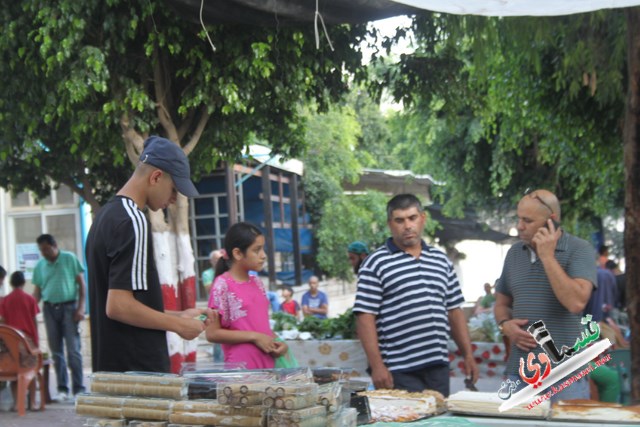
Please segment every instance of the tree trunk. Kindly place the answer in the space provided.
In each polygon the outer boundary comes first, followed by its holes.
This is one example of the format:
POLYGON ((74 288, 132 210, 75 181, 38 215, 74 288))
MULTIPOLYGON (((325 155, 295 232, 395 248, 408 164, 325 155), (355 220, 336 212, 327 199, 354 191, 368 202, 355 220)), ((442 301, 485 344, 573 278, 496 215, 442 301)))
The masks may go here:
MULTIPOLYGON (((165 310, 180 311, 195 307, 196 298, 195 291, 195 273, 194 264, 195 260, 188 232, 188 199, 179 193, 176 204, 169 207, 167 211, 168 215, 166 219, 163 211, 149 212, 149 216, 152 227, 155 260, 163 293, 165 310)), ((197 340, 187 341, 174 333, 168 331, 167 336, 172 373, 179 373, 181 366, 183 362, 195 362, 196 358, 197 340)))
POLYGON ((627 305, 631 330, 631 397, 632 403, 640 403, 640 336, 640 262, 640 149, 640 7, 626 9, 627 27, 628 88, 625 114, 623 139, 624 149, 625 201, 625 227, 624 236, 627 305))

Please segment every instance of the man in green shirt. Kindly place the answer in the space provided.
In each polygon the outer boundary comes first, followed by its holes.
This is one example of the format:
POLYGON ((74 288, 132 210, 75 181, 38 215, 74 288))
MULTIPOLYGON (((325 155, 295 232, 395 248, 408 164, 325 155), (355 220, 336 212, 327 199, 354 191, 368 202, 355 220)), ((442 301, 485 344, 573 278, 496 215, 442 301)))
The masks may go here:
POLYGON ((37 237, 37 243, 43 257, 37 264, 34 270, 32 282, 35 286, 33 295, 37 302, 43 299, 43 313, 49 346, 52 354, 57 378, 58 398, 65 401, 69 393, 67 367, 67 361, 72 375, 72 390, 74 395, 84 391, 83 380, 83 374, 79 326, 79 322, 84 319, 85 307, 85 297, 84 268, 75 255, 71 252, 59 250, 55 238, 47 233, 37 237), (68 360, 65 362, 63 342, 66 346, 68 360))

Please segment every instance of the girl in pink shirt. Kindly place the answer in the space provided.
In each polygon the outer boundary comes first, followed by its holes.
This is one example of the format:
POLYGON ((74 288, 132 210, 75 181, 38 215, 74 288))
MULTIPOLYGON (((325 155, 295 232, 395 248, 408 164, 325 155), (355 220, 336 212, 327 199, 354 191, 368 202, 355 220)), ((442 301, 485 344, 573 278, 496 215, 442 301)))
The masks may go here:
POLYGON ((265 240, 260 230, 251 223, 238 223, 230 227, 224 239, 224 253, 216 264, 215 279, 210 293, 209 307, 218 311, 217 319, 206 328, 206 337, 209 342, 220 343, 223 349, 225 362, 236 363, 243 362, 247 369, 258 369, 273 368, 275 363, 274 359, 286 353, 288 348, 285 343, 275 340, 275 336, 269 325, 269 303, 264 286, 258 277, 249 272, 262 270, 266 257, 264 250, 265 240))

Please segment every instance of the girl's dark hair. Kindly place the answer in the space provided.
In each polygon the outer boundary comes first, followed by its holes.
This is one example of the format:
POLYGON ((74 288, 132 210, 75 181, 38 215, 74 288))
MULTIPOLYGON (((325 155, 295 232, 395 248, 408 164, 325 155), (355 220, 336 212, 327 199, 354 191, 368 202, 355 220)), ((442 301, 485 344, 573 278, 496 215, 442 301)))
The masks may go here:
POLYGON ((22 271, 16 271, 11 274, 10 279, 10 284, 13 288, 17 288, 22 286, 25 285, 26 281, 24 275, 22 271))
POLYGON ((245 222, 240 222, 231 226, 226 233, 224 240, 224 249, 226 252, 226 256, 220 257, 215 266, 215 275, 216 277, 224 273, 229 270, 233 261, 233 249, 238 248, 244 255, 247 249, 254 243, 257 237, 263 234, 255 225, 245 222))

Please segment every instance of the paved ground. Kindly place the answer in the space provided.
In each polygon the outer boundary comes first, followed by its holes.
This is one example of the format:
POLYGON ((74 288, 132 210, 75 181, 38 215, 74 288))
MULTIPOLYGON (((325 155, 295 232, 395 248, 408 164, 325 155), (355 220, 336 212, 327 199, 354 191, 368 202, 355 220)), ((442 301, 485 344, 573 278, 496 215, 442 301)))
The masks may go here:
MULTIPOLYGON (((47 405, 44 411, 27 411, 26 416, 20 417, 17 412, 8 411, 14 403, 9 389, 6 388, 0 392, 0 427, 30 427, 35 426, 62 427, 73 427, 85 425, 86 417, 80 417, 75 414, 75 407, 73 401, 59 402, 55 402, 47 405)), ((50 384, 51 394, 55 399, 55 384, 50 384)))

